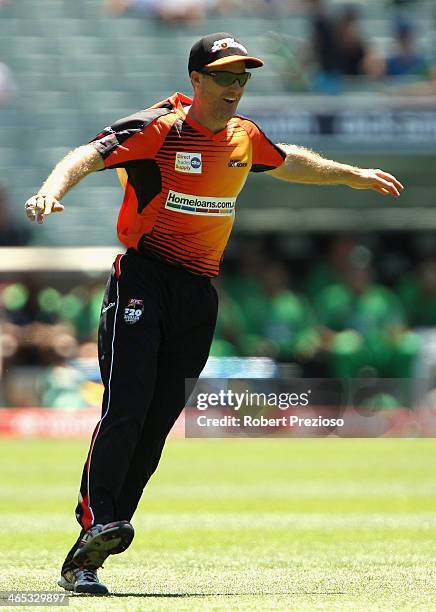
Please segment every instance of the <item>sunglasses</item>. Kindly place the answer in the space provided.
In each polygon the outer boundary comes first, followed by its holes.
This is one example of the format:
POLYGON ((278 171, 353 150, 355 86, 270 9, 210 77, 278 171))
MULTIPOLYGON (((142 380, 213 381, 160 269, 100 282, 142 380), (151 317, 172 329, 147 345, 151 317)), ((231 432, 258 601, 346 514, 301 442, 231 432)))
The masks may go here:
POLYGON ((231 85, 237 81, 241 87, 244 87, 251 76, 250 72, 239 73, 235 73, 227 71, 204 71, 200 70, 201 73, 212 77, 212 78, 217 84, 221 86, 226 87, 231 85))

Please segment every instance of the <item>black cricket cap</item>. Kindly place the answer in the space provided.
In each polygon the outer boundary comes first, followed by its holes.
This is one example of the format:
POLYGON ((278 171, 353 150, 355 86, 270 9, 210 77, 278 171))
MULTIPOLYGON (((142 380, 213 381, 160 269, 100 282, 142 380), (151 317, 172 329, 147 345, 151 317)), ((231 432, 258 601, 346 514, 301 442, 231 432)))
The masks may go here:
POLYGON ((249 55, 246 47, 230 33, 221 32, 207 35, 202 38, 194 44, 190 52, 188 67, 189 74, 194 70, 200 70, 206 67, 207 68, 226 65, 238 61, 246 61, 246 68, 255 68, 263 66, 264 62, 260 59, 249 55))

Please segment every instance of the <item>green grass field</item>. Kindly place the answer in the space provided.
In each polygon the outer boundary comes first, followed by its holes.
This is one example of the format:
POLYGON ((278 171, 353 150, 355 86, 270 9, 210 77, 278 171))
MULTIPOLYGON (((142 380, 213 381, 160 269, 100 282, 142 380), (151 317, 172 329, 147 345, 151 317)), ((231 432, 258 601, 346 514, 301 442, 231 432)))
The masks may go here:
MULTIPOLYGON (((411 439, 341 440, 311 440, 173 440, 168 443, 159 471, 148 486, 134 520, 136 536, 128 552, 109 558, 100 575, 113 594, 103 598, 75 595, 69 599, 70 610, 258 610, 435 610, 436 602, 436 440, 411 439)), ((73 513, 82 462, 87 450, 87 442, 57 441, 12 441, 0 439, 0 590, 60 590, 56 583, 60 563, 78 530, 73 513)))

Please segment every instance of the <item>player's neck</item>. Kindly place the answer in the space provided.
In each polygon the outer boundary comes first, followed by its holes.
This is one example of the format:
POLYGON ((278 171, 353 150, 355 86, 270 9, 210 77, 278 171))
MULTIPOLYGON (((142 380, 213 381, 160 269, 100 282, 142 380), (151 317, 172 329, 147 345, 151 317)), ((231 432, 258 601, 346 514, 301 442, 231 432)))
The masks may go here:
POLYGON ((218 133, 225 128, 227 124, 227 120, 222 119, 218 119, 214 117, 208 112, 207 112, 197 104, 195 99, 188 111, 187 115, 192 119, 207 129, 214 133, 218 133))

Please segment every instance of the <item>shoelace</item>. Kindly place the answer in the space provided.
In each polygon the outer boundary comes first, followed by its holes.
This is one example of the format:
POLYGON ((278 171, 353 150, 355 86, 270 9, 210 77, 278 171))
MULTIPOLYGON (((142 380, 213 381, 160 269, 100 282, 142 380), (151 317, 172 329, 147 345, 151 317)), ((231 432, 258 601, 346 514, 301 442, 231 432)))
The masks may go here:
POLYGON ((98 582, 98 578, 97 575, 96 570, 86 569, 82 569, 77 572, 77 578, 81 578, 87 581, 92 582, 98 582))

